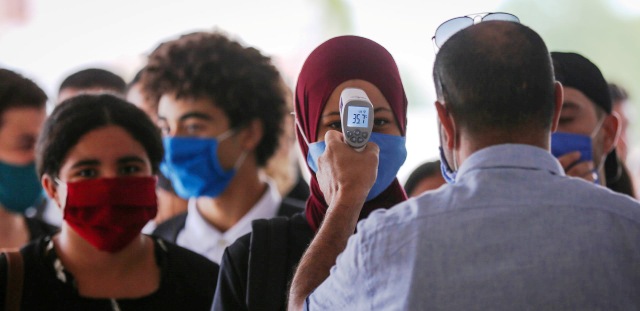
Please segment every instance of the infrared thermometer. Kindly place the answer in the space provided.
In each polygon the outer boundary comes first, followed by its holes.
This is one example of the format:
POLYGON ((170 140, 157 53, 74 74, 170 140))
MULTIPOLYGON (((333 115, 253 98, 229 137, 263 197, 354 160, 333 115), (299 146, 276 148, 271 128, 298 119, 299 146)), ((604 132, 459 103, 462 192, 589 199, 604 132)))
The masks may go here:
POLYGON ((373 105, 364 91, 358 88, 345 88, 342 92, 340 98, 340 113, 342 128, 342 132, 346 143, 358 151, 361 151, 367 143, 371 135, 373 126, 374 116, 374 112, 373 105))

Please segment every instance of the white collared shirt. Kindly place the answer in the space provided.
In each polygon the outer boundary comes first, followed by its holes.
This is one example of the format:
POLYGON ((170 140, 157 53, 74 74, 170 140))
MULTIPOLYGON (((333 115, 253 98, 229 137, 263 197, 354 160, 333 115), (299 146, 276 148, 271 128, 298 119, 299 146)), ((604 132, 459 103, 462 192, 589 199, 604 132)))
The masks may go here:
POLYGON ((221 232, 216 228, 206 221, 200 213, 196 205, 197 199, 193 198, 189 199, 188 206, 188 212, 184 228, 179 233, 176 240, 177 244, 191 250, 204 256, 216 263, 220 263, 223 254, 226 247, 232 244, 235 240, 251 231, 251 224, 254 219, 271 218, 276 216, 282 199, 279 193, 274 181, 267 177, 262 178, 267 184, 267 188, 264 194, 258 201, 235 225, 225 232, 221 232))

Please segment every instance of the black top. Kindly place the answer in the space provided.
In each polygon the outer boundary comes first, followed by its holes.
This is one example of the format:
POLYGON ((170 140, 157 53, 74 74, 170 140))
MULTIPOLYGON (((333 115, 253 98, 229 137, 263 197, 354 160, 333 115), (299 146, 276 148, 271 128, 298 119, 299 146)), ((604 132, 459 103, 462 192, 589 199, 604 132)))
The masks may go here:
POLYGON ((283 197, 291 198, 299 200, 306 202, 306 201, 310 195, 310 189, 308 184, 300 172, 298 172, 297 177, 297 181, 293 188, 283 197))
MULTIPOLYGON (((198 254, 170 243, 154 238, 155 257, 161 272, 160 286, 156 292, 144 297, 133 299, 99 299, 82 297, 78 293, 73 276, 61 266, 50 236, 46 236, 25 246, 21 250, 24 260, 24 283, 21 302, 21 310, 145 310, 210 310, 213 295, 218 272, 218 265, 198 254)), ((7 262, 5 256, 0 254, 0 309, 4 308, 7 278, 7 262)))
POLYGON ((286 310, 286 298, 289 284, 293 276, 296 267, 315 234, 309 225, 303 211, 287 219, 281 218, 281 222, 275 227, 274 219, 269 220, 269 229, 264 230, 257 230, 255 220, 252 232, 240 238, 226 249, 222 258, 217 288, 214 298, 213 310, 286 310), (257 232, 263 233, 261 237, 251 235, 257 232), (276 253, 272 251, 274 248, 280 250, 276 253), (270 232, 264 234, 266 230, 270 232))
POLYGON ((29 241, 34 241, 44 236, 53 235, 60 229, 55 226, 49 224, 39 219, 29 217, 25 217, 25 221, 29 234, 29 241))

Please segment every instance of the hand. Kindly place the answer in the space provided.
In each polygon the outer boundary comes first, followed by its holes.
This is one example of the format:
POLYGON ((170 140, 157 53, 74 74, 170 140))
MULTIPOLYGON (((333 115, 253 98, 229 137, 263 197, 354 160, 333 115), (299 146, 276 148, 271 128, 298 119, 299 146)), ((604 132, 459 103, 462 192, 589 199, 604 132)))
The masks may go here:
POLYGON ((358 152, 344 142, 343 136, 340 132, 331 130, 325 134, 326 149, 322 156, 318 158, 318 171, 316 175, 320 188, 324 195, 326 201, 329 206, 333 206, 334 200, 339 196, 341 201, 341 205, 358 205, 362 207, 368 193, 376 180, 377 174, 379 147, 374 142, 369 142, 362 151, 358 152))
POLYGON ((565 171, 565 174, 569 176, 581 178, 591 182, 594 182, 596 178, 595 174, 593 173, 594 165, 592 161, 588 161, 578 162, 581 155, 579 151, 575 151, 563 155, 557 158, 565 171))

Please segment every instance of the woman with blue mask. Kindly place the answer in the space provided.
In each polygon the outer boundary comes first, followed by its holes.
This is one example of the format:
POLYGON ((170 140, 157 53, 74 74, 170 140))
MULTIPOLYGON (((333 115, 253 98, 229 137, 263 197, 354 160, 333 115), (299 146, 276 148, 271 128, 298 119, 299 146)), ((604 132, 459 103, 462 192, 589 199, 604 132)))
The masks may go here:
POLYGON ((377 179, 366 200, 359 219, 365 218, 375 209, 388 208, 407 199, 405 192, 396 178, 396 174, 406 158, 405 138, 407 101, 397 66, 391 54, 383 47, 371 40, 356 36, 339 36, 322 43, 307 58, 298 77, 295 100, 295 112, 298 142, 301 150, 306 159, 310 174, 310 196, 306 203, 305 212, 297 214, 288 219, 278 218, 254 222, 252 233, 243 237, 226 249, 221 264, 220 276, 212 310, 285 310, 287 285, 290 281, 294 269, 316 232, 326 213, 328 205, 315 177, 318 159, 324 151, 324 134, 332 130, 341 131, 339 104, 340 93, 347 87, 362 88, 374 106, 374 127, 370 140, 378 145, 380 150, 377 179))
POLYGON ((10 70, 0 69, 0 248, 17 248, 42 235, 56 232, 57 228, 38 219, 24 216, 38 207, 43 207, 46 203, 44 193, 35 169, 35 142, 41 127, 46 117, 46 112, 45 108, 47 97, 43 90, 33 82, 10 70))

